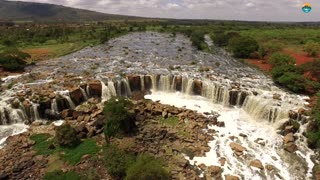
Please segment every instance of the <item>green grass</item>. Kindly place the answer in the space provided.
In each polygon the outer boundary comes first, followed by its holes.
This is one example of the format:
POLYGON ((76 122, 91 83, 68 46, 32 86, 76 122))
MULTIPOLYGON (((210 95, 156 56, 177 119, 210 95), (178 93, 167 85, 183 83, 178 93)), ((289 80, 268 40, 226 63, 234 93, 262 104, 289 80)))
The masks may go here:
POLYGON ((55 171, 46 173, 43 178, 43 180, 80 180, 81 178, 81 176, 75 172, 73 171, 65 172, 65 173, 60 170, 61 171, 55 171))
POLYGON ((80 162, 82 156, 87 155, 94 155, 98 153, 100 149, 96 144, 96 141, 92 139, 85 139, 81 144, 74 148, 61 148, 61 150, 65 153, 62 158, 64 160, 70 164, 73 165, 78 164, 76 163, 80 162))
POLYGON ((33 145, 33 149, 37 151, 36 155, 48 155, 53 154, 55 150, 48 149, 49 145, 54 142, 53 141, 52 138, 50 141, 50 135, 48 134, 35 134, 30 137, 31 140, 35 141, 35 145, 33 145))
POLYGON ((100 148, 96 145, 96 141, 93 139, 85 139, 81 144, 74 148, 65 148, 57 146, 56 147, 55 149, 48 149, 49 145, 53 143, 55 141, 51 138, 50 140, 50 135, 46 134, 35 134, 37 135, 32 135, 30 139, 34 140, 36 142, 34 146, 33 144, 33 149, 37 151, 36 155, 51 155, 60 154, 62 151, 62 154, 60 158, 64 161, 70 163, 68 164, 74 165, 78 163, 84 155, 93 155, 93 156, 99 152, 100 148))
POLYGON ((160 120, 160 122, 168 126, 173 127, 177 126, 179 123, 179 118, 175 116, 173 116, 166 118, 167 119, 161 117, 160 120))

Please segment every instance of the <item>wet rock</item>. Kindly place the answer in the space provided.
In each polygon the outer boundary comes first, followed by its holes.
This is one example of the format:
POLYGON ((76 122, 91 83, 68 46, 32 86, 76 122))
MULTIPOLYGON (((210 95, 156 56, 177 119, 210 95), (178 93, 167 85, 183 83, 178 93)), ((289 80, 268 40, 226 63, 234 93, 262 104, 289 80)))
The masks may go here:
POLYGON ((69 91, 70 97, 76 106, 80 104, 80 103, 84 101, 83 93, 82 92, 80 88, 75 88, 69 91))
POLYGON ((102 85, 100 81, 91 81, 93 82, 89 82, 88 85, 90 89, 90 93, 92 96, 101 97, 102 93, 102 85))
POLYGON ((295 138, 294 140, 294 136, 293 133, 290 133, 286 135, 283 139, 283 140, 285 144, 292 142, 294 142, 295 138))
POLYGON ((219 161, 222 167, 223 166, 224 166, 226 162, 226 158, 220 158, 219 161))
POLYGON ((279 101, 283 100, 281 99, 281 95, 279 94, 273 94, 273 99, 277 100, 281 100, 279 101))
POLYGON ((195 80, 193 86, 193 91, 194 95, 201 95, 202 93, 202 81, 200 80, 195 80))
POLYGON ((218 127, 225 127, 225 123, 222 121, 218 121, 217 124, 218 127))
POLYGON ((131 90, 134 91, 141 91, 141 83, 140 76, 138 75, 129 75, 127 76, 130 87, 131 90))
POLYGON ((236 176, 230 175, 225 175, 225 180, 238 180, 240 179, 236 176))
POLYGON ((217 166, 209 166, 208 168, 208 172, 211 176, 212 177, 217 177, 221 176, 222 171, 221 167, 217 166))
POLYGON ((297 145, 291 142, 287 144, 285 144, 285 150, 291 153, 292 153, 298 150, 298 149, 297 145))
POLYGON ((180 91, 178 92, 182 91, 182 76, 177 76, 173 77, 175 78, 175 85, 176 91, 180 91))
POLYGON ((289 113, 289 118, 293 119, 297 119, 298 117, 298 112, 296 112, 292 110, 290 110, 289 113))
POLYGON ((267 164, 266 167, 266 168, 268 171, 272 171, 276 168, 272 165, 267 164))
POLYGON ((15 98, 11 104, 12 108, 17 109, 20 107, 20 103, 19 99, 16 98, 16 100, 15 98))
POLYGON ((73 115, 74 110, 68 109, 66 109, 61 112, 61 117, 64 119, 70 117, 74 116, 73 115))
POLYGON ((241 145, 234 142, 231 142, 230 145, 231 149, 239 156, 243 154, 244 151, 246 151, 246 148, 242 146, 241 145))
POLYGON ((254 160, 250 162, 250 166, 255 167, 260 169, 264 169, 264 168, 260 160, 254 160))
POLYGON ((238 135, 244 138, 247 138, 248 136, 246 134, 241 133, 238 135))

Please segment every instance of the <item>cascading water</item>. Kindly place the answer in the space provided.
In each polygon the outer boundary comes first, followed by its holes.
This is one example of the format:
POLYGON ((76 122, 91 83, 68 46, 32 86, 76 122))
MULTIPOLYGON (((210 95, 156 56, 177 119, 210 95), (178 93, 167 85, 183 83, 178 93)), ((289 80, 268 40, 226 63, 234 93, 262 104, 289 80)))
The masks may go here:
POLYGON ((32 104, 32 113, 31 113, 33 116, 33 120, 36 121, 37 121, 41 119, 39 114, 38 107, 39 109, 39 104, 33 103, 32 104))
POLYGON ((87 95, 85 90, 81 87, 79 87, 81 91, 85 101, 87 101, 89 99, 87 95))
POLYGON ((69 105, 71 109, 75 109, 76 106, 75 105, 70 96, 69 91, 61 91, 57 92, 57 93, 67 100, 69 105))

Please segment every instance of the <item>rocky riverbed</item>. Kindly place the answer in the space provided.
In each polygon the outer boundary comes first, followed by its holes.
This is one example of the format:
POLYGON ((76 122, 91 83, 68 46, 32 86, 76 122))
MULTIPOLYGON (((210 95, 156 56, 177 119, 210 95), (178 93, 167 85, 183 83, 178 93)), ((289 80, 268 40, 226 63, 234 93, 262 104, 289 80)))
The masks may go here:
MULTIPOLYGON (((224 177, 228 179, 247 178, 241 171, 257 175, 254 178, 263 179, 273 178, 278 179, 289 177, 294 169, 299 169, 296 178, 301 179, 306 177, 310 178, 313 164, 310 158, 313 152, 306 147, 302 131, 308 121, 307 113, 309 101, 308 97, 291 94, 275 86, 270 78, 255 70, 240 63, 223 50, 215 49, 213 54, 201 52, 192 47, 188 38, 180 35, 165 34, 150 32, 129 34, 110 41, 106 44, 95 47, 89 47, 64 57, 40 62, 35 66, 28 68, 26 73, 18 76, 3 78, 0 106, 0 139, 24 129, 18 129, 11 124, 33 124, 28 132, 19 136, 27 140, 40 120, 46 120, 50 121, 61 120, 70 121, 78 130, 82 137, 101 137, 103 119, 101 102, 105 101, 114 96, 125 96, 140 100, 146 94, 159 91, 169 93, 180 92, 188 95, 206 98, 209 102, 230 108, 234 111, 234 118, 229 119, 224 112, 218 112, 221 116, 218 122, 210 111, 202 112, 198 104, 193 104, 202 115, 192 111, 151 103, 137 102, 135 111, 140 124, 140 135, 129 141, 135 141, 135 146, 131 147, 134 152, 147 152, 170 159, 173 155, 177 160, 168 165, 173 167, 172 175, 177 178, 185 177, 190 178, 205 176, 219 179, 224 177), (213 165, 209 163, 200 164, 192 161, 190 154, 195 157, 205 157, 207 153, 215 151, 210 144, 214 138, 223 141, 234 154, 227 157, 217 156, 213 161, 222 163, 213 165), (275 134, 280 133, 280 139, 267 141, 265 137, 251 141, 259 146, 269 146, 263 150, 245 146, 246 139, 257 132, 248 131, 250 123, 262 124, 267 127, 261 129, 262 136, 268 136, 266 129, 275 134), (263 159, 244 158, 249 155, 260 154, 262 158, 265 151, 274 151, 273 162, 286 161, 285 158, 294 160, 294 168, 287 168, 281 169, 273 164, 263 164, 263 159), (179 122, 175 128, 169 128, 160 123, 158 116, 165 118, 178 116, 179 122), (226 132, 230 128, 236 128, 243 127, 235 137, 226 134, 222 136, 221 132, 226 132), (253 122, 245 121, 237 124, 238 120, 244 117, 250 118, 253 122), (187 139, 178 135, 191 135, 187 139), (158 141, 149 143, 152 138, 158 141), (227 166, 238 164, 235 168, 227 166), (259 168, 254 172, 251 167, 259 168), (220 128, 209 128, 213 125, 220 128), (177 144, 183 144, 173 149, 177 144), (235 160, 240 163, 230 163, 235 160), (235 169, 230 172, 226 169, 235 169)), ((1 152, 10 152, 21 140, 9 140, 6 147, 1 152)), ((32 142, 27 141, 26 153, 31 151, 32 142)), ((7 172, 14 172, 11 165, 7 172)), ((5 158, 1 163, 8 162, 5 158)), ((207 43, 211 43, 207 36, 207 43)), ((35 172, 40 176, 42 172, 35 172)), ((285 162, 284 166, 291 165, 285 162)), ((12 159, 20 157, 15 155, 12 159)))

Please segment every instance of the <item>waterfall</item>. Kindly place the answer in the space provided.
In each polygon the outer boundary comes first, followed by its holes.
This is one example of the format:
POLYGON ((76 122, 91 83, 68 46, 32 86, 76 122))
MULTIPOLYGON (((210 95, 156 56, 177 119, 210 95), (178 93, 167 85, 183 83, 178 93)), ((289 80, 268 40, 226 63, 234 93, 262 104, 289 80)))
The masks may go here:
POLYGON ((75 109, 76 106, 75 105, 70 97, 69 91, 62 91, 58 93, 60 94, 60 95, 68 101, 69 106, 71 109, 75 109))
POLYGON ((109 91, 109 89, 105 84, 105 83, 101 81, 102 87, 102 95, 101 100, 103 103, 107 101, 111 98, 109 91))
POLYGON ((158 90, 157 87, 158 86, 157 83, 157 75, 153 75, 151 76, 152 84, 152 88, 154 91, 158 90))
POLYGON ((85 91, 82 87, 79 87, 86 102, 88 99, 88 97, 85 91))
POLYGON ((88 84, 86 87, 86 92, 88 96, 91 96, 90 88, 88 84))
POLYGON ((108 81, 108 85, 109 91, 112 97, 113 96, 117 96, 115 86, 114 88, 114 83, 112 81, 108 81))
POLYGON ((192 79, 188 79, 188 80, 185 93, 189 95, 193 95, 193 88, 194 80, 192 79))
POLYGON ((40 120, 39 111, 38 110, 39 104, 33 103, 32 104, 32 113, 30 114, 33 114, 33 120, 35 121, 40 120))
POLYGON ((145 86, 144 75, 140 75, 141 86, 141 90, 142 92, 145 91, 145 86))
POLYGON ((159 85, 159 89, 160 91, 169 92, 171 91, 171 86, 172 88, 170 81, 170 76, 161 76, 160 78, 159 85))
POLYGON ((54 114, 58 114, 59 112, 57 103, 56 99, 53 99, 51 105, 51 110, 53 113, 54 114))

